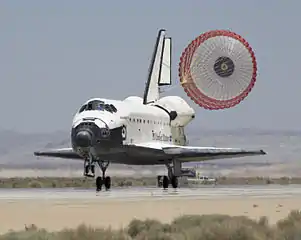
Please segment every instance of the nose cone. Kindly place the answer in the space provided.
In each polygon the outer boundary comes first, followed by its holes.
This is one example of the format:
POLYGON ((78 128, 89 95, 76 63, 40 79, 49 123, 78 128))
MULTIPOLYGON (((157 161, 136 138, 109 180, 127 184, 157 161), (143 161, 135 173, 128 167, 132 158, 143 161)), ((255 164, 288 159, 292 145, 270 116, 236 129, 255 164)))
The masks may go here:
POLYGON ((75 139, 76 143, 79 147, 88 147, 90 146, 92 141, 92 137, 91 135, 88 131, 84 130, 80 131, 79 131, 76 135, 75 139))

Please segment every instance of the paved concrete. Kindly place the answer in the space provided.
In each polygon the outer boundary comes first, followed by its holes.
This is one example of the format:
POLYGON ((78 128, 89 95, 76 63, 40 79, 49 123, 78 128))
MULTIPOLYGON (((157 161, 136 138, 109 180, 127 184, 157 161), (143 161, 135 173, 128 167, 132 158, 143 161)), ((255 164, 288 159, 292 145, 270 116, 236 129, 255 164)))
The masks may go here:
POLYGON ((301 196, 301 186, 297 185, 279 186, 272 185, 268 186, 236 186, 238 187, 230 186, 212 186, 196 188, 180 188, 176 190, 172 189, 165 190, 158 188, 114 188, 109 191, 104 191, 97 193, 92 189, 72 189, 68 188, 60 189, 0 189, 0 201, 7 200, 24 200, 28 199, 43 200, 97 200, 106 201, 104 200, 124 201, 146 200, 179 199, 206 199, 229 198, 249 197, 254 198, 280 198, 296 196, 301 196))

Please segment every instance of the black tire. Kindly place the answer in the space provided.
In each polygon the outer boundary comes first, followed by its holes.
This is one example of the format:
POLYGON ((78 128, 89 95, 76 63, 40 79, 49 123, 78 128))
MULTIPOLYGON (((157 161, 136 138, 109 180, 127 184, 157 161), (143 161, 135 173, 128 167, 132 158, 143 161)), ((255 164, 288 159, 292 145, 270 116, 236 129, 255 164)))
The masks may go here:
POLYGON ((111 179, 108 175, 107 177, 105 177, 104 183, 106 190, 109 190, 111 187, 111 179))
POLYGON ((98 192, 102 190, 102 186, 103 182, 101 177, 99 175, 96 179, 96 191, 98 192))
POLYGON ((171 180, 171 184, 173 188, 178 188, 178 177, 174 176, 173 176, 171 180))
POLYGON ((162 176, 158 175, 160 176, 157 176, 157 185, 158 187, 162 187, 162 176))
POLYGON ((168 177, 167 176, 163 176, 163 189, 168 189, 169 181, 168 177))

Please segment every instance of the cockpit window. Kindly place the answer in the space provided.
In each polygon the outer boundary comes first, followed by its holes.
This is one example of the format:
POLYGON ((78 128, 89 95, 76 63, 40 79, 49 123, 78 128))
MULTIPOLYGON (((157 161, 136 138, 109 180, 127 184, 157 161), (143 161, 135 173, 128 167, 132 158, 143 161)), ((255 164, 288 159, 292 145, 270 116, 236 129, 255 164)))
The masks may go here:
POLYGON ((95 100, 91 101, 87 104, 84 105, 80 108, 79 113, 83 112, 84 111, 96 110, 101 111, 107 111, 111 113, 113 113, 117 112, 117 111, 116 107, 112 104, 106 104, 105 102, 98 100, 95 100))
POLYGON ((110 106, 113 112, 117 112, 117 111, 116 107, 112 104, 110 104, 110 106))
POLYGON ((86 104, 84 105, 80 108, 79 113, 83 112, 86 108, 88 106, 86 104))

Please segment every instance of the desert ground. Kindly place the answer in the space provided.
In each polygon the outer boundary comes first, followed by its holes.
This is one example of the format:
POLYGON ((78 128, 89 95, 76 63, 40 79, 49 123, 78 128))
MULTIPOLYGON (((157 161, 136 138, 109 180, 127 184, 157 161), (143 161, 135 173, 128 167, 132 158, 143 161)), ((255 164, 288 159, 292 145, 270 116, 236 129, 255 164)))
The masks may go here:
POLYGON ((144 219, 148 218, 157 219, 163 222, 169 222, 175 217, 187 214, 227 214, 233 216, 237 216, 242 215, 257 219, 262 216, 267 216, 271 224, 285 217, 292 210, 301 209, 301 197, 293 197, 288 198, 255 199, 249 198, 225 199, 212 199, 204 200, 188 199, 156 200, 136 201, 118 201, 104 200, 100 201, 92 200, 59 200, 16 200, 12 201, 4 200, 0 200, 0 207, 1 211, 0 218, 0 232, 4 233, 10 230, 23 230, 25 225, 35 224, 39 227, 51 230, 59 230, 66 227, 75 227, 82 223, 88 224, 94 226, 102 226, 106 227, 119 228, 127 225, 133 218, 144 219))

